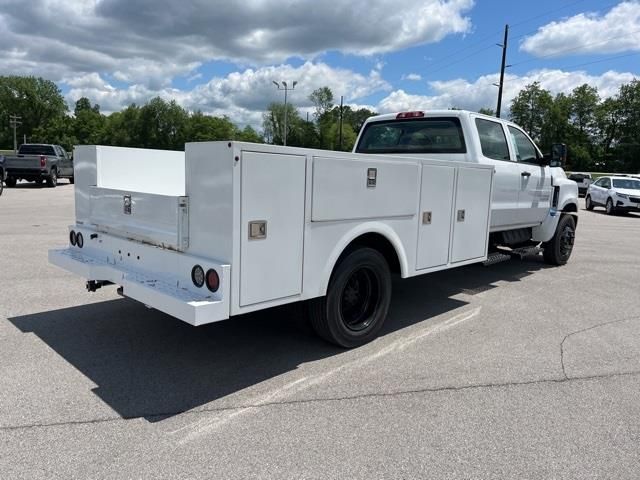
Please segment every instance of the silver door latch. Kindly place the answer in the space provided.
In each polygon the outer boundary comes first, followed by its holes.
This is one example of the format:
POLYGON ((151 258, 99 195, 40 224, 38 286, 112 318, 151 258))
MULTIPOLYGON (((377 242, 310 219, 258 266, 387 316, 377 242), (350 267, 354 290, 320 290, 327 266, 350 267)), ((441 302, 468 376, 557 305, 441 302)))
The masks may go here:
POLYGON ((373 188, 376 186, 377 178, 377 169, 375 168, 368 168, 367 173, 367 187, 369 188, 373 188))
POLYGON ((127 215, 131 215, 132 211, 132 206, 131 195, 126 194, 128 195, 124 195, 123 200, 123 213, 127 215))
POLYGON ((432 212, 430 211, 424 211, 422 217, 422 223, 426 225, 431 224, 432 218, 432 212))
POLYGON ((457 211, 457 221, 459 222, 463 222, 465 219, 465 210, 463 209, 457 211))
POLYGON ((267 235, 267 221, 253 221, 249 222, 249 239, 255 240, 258 239, 265 239, 267 235))

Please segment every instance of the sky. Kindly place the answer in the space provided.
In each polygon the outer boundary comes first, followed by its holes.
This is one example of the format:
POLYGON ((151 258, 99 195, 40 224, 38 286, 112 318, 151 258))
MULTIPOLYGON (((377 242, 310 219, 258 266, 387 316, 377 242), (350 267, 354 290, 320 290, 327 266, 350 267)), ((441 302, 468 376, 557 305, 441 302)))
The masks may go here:
POLYGON ((536 81, 556 95, 586 83, 596 87, 603 98, 615 95, 620 85, 634 79, 640 70, 640 0, 620 1, 594 0, 347 0, 178 0, 0 0, 0 75, 36 75, 57 82, 70 106, 83 95, 101 106, 103 112, 109 113, 157 96, 177 102, 189 110, 228 116, 235 124, 260 127, 263 112, 271 102, 284 100, 272 81, 298 82, 288 99, 304 114, 313 111, 308 95, 318 87, 330 86, 338 103, 341 95, 352 107, 366 107, 379 113, 452 107, 476 110, 496 107, 501 51, 505 23, 510 25, 502 115, 507 115, 510 102, 522 87, 536 81))

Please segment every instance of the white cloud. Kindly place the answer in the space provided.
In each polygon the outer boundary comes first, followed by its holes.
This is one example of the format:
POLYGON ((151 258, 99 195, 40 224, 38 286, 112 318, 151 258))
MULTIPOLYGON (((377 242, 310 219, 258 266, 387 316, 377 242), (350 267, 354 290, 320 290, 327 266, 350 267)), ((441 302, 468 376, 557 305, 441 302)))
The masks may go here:
POLYGON ((420 74, 412 73, 408 73, 410 74, 403 75, 400 80, 416 81, 420 81, 422 80, 422 76, 420 74))
POLYGON ((356 55, 374 55, 439 41, 447 35, 469 31, 471 24, 466 14, 473 5, 473 0, 405 0, 400 8, 395 0, 372 0, 360 4, 347 0, 327 2, 312 0, 295 0, 284 5, 276 0, 255 0, 239 2, 224 0, 192 0, 185 2, 170 0, 28 0, 3 0, 0 12, 0 37, 4 46, 0 51, 0 70, 23 74, 38 74, 55 81, 72 76, 96 72, 130 84, 141 83, 152 89, 166 88, 175 75, 189 76, 200 64, 215 60, 226 60, 247 65, 261 65, 281 62, 291 57, 311 59, 324 52, 333 50, 356 55))
POLYGON ((525 39, 522 43, 520 49, 536 56, 554 56, 582 54, 614 53, 640 50, 640 2, 628 1, 619 4, 603 15, 592 13, 582 13, 558 22, 552 22, 542 27, 533 35, 525 39))
MULTIPOLYGON (((499 80, 498 74, 493 74, 480 77, 473 82, 463 79, 429 82, 434 91, 434 95, 417 95, 409 94, 402 90, 397 90, 392 92, 380 102, 377 108, 381 113, 425 109, 445 109, 453 107, 467 109, 476 111, 482 107, 495 108, 497 100, 497 88, 492 85, 499 80)), ((614 96, 618 91, 621 84, 629 82, 634 79, 634 74, 609 71, 600 75, 590 75, 584 71, 570 72, 559 70, 536 70, 521 76, 508 74, 505 77, 505 85, 503 93, 503 113, 507 113, 511 102, 522 88, 538 80, 543 88, 549 90, 553 94, 562 93, 569 93, 575 88, 585 83, 598 88, 600 96, 604 98, 614 96)))
POLYGON ((221 78, 213 78, 207 83, 195 86, 190 90, 180 90, 168 87, 155 89, 142 85, 135 85, 122 89, 115 88, 97 74, 89 74, 66 81, 71 88, 66 96, 68 102, 72 104, 81 97, 85 96, 95 103, 99 103, 103 112, 117 111, 132 103, 142 104, 156 95, 168 100, 176 100, 179 104, 192 111, 198 110, 218 116, 227 115, 237 124, 245 124, 260 125, 263 112, 270 102, 283 102, 283 93, 275 88, 271 81, 298 81, 294 91, 289 93, 289 99, 303 114, 313 106, 308 98, 312 90, 329 85, 339 103, 339 95, 344 95, 346 100, 351 101, 366 97, 374 93, 391 90, 391 86, 382 79, 378 71, 373 70, 367 76, 349 70, 333 68, 323 63, 307 62, 297 68, 289 65, 272 66, 235 72, 221 78))

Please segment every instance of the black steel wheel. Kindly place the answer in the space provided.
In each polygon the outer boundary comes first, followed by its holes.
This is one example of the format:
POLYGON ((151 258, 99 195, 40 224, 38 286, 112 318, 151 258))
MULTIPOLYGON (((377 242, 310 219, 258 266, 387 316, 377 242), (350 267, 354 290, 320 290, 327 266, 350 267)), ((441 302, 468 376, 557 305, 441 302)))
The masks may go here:
POLYGON ((336 267, 332 275, 326 296, 313 300, 309 303, 311 324, 318 335, 330 342, 345 348, 353 348, 367 343, 376 337, 386 318, 391 298, 391 274, 387 262, 382 254, 376 250, 367 247, 354 250, 346 255, 336 267))
POLYGON ((594 206, 592 201, 590 195, 587 195, 585 198, 585 208, 590 211, 594 209, 594 206))
POLYGON ((564 214, 560 219, 557 226, 556 231, 553 237, 550 241, 543 244, 543 256, 546 262, 553 265, 562 265, 566 264, 570 257, 573 249, 575 237, 575 221, 572 215, 564 214))

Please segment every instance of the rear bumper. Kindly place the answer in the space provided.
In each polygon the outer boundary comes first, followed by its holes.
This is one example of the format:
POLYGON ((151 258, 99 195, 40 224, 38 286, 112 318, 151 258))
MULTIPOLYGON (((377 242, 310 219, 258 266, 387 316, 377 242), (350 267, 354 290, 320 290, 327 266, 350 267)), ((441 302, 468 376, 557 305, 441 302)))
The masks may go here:
POLYGON ((37 168, 38 169, 18 168, 7 168, 7 176, 19 178, 43 178, 48 177, 50 173, 47 169, 43 169, 37 168))
MULTIPOLYGON (((219 267, 220 289, 213 294, 204 287, 201 292, 196 292, 181 286, 182 278, 170 277, 171 273, 156 274, 132 269, 121 263, 111 263, 108 258, 103 259, 92 251, 72 247, 66 249, 50 250, 48 254, 49 262, 66 270, 89 280, 108 281, 121 286, 124 296, 134 299, 195 326, 206 324, 227 319, 229 315, 229 287, 230 267, 226 265, 219 267)), ((173 252, 167 252, 167 255, 181 255, 173 252)), ((197 258, 189 261, 196 262, 197 258)))

